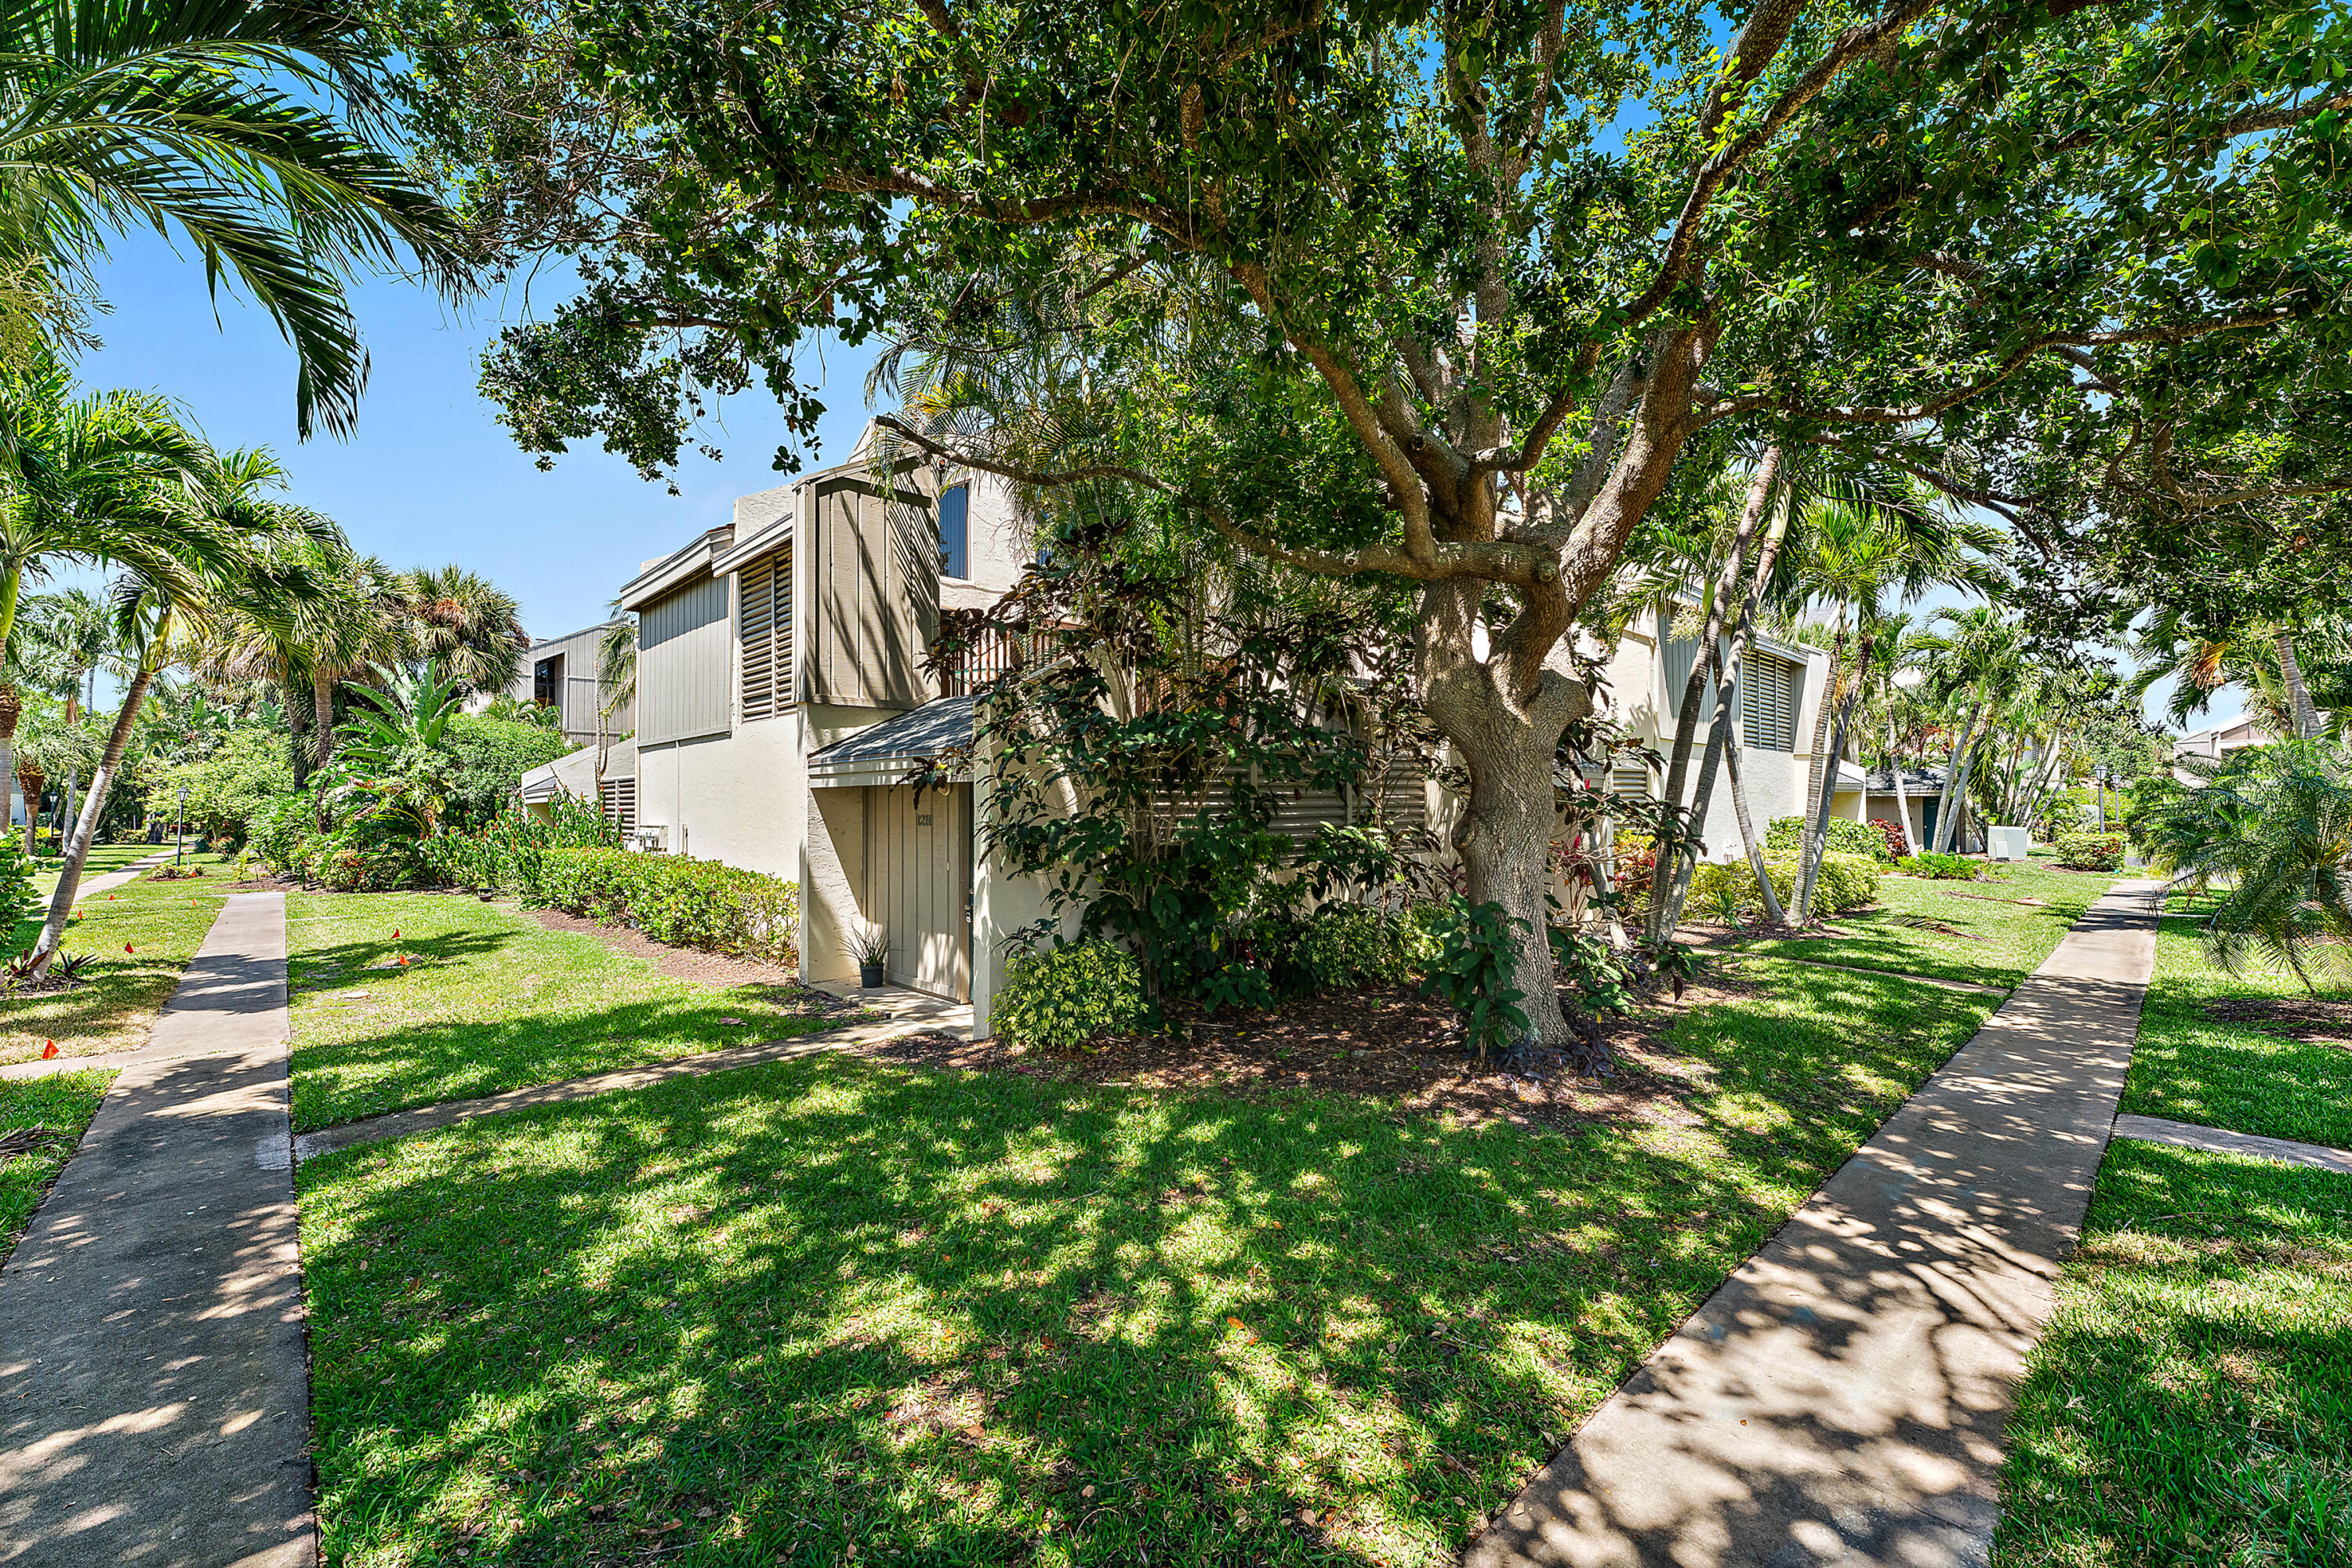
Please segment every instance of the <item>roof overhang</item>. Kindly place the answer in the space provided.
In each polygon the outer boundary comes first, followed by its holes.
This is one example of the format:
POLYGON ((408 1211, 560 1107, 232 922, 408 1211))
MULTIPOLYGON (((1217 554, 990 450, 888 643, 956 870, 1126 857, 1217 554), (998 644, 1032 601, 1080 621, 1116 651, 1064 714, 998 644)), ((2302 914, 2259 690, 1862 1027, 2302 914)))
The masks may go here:
POLYGON ((731 524, 711 529, 683 548, 654 563, 623 587, 618 599, 623 609, 634 611, 688 582, 710 575, 712 561, 730 545, 733 531, 731 524))
POLYGON ((940 698, 812 753, 807 760, 807 778, 812 787, 887 786, 904 783, 914 771, 958 746, 968 746, 972 740, 974 704, 971 697, 940 698))

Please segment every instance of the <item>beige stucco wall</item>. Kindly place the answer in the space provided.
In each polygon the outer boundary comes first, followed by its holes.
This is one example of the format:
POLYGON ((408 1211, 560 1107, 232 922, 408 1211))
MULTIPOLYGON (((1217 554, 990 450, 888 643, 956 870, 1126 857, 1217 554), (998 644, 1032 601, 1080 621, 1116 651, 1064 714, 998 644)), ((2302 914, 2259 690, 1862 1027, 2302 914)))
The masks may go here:
MULTIPOLYGON (((1760 837, 1773 817, 1805 815, 1812 731, 1829 664, 1826 652, 1809 649, 1793 752, 1742 747, 1740 762, 1755 830, 1760 837)), ((1606 669, 1608 706, 1613 716, 1670 760, 1675 724, 1665 684, 1664 662, 1647 630, 1629 630, 1611 651, 1606 669)), ((1719 770, 1700 833, 1707 860, 1726 861, 1745 857, 1727 770, 1719 770)), ((1704 715, 1696 728, 1692 768, 1700 766, 1710 725, 1704 715)))

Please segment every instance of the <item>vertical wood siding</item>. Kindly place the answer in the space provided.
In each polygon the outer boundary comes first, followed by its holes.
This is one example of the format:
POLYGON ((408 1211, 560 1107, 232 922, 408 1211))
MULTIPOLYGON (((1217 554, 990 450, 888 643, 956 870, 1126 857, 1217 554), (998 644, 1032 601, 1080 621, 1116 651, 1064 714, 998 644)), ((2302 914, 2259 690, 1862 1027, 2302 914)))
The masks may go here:
POLYGON ((732 639, 729 632, 730 580, 704 579, 686 584, 647 605, 639 617, 638 687, 639 742, 652 743, 727 732, 731 729, 730 710, 733 685, 732 639))
POLYGON ((939 623, 937 543, 931 531, 929 498, 902 489, 891 503, 867 479, 837 477, 816 481, 813 488, 816 560, 813 564, 814 599, 809 664, 809 700, 854 705, 908 708, 927 700, 931 693, 919 666, 939 623))
POLYGON ((969 938, 965 928, 966 895, 971 880, 969 862, 971 785, 955 785, 918 793, 907 785, 869 789, 864 910, 867 918, 888 932, 893 947, 886 969, 890 982, 961 1002, 970 996, 969 938))

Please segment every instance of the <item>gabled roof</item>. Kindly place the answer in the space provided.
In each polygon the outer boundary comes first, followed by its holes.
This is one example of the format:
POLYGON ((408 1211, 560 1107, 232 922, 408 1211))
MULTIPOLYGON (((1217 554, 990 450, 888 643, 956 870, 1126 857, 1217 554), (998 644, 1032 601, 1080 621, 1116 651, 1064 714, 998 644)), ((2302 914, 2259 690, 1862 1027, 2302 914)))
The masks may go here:
POLYGON ((918 763, 932 760, 951 748, 971 744, 974 731, 974 698, 961 696, 937 699, 811 754, 806 766, 811 785, 896 783, 918 763))

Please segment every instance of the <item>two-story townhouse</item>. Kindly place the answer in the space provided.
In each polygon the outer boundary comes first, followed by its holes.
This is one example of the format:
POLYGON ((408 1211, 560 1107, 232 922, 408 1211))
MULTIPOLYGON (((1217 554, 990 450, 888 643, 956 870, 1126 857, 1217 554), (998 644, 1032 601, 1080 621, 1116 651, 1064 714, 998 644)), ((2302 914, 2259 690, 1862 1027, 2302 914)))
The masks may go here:
MULTIPOLYGON (((1005 486, 917 462, 902 465, 887 494, 874 482, 866 442, 845 463, 737 501, 732 521, 642 566, 619 596, 638 623, 636 731, 633 751, 606 756, 606 804, 630 799, 637 841, 649 849, 721 860, 798 881, 802 890, 801 977, 811 982, 854 980, 853 934, 872 926, 888 932, 892 982, 972 1005, 975 1035, 983 1036, 1010 959, 1003 939, 1044 912, 1043 890, 997 873, 974 848, 988 806, 984 778, 919 794, 903 782, 917 765, 971 739, 972 700, 954 672, 941 684, 922 667, 942 608, 983 605, 1014 585, 1026 562, 1026 542, 1005 486)), ((1744 768, 1757 823, 1803 810, 1816 709, 1828 659, 1821 650, 1759 641, 1740 689, 1744 768)), ((1664 751, 1696 645, 1651 629, 1629 632, 1612 653, 1608 685, 1617 718, 1664 751)), ((1711 858, 1742 853, 1727 785, 1718 787, 1703 832, 1711 858)), ((1454 813, 1441 789, 1414 781, 1389 810, 1442 826, 1454 813)), ((1300 799, 1276 826, 1304 837, 1321 820, 1344 818, 1353 802, 1300 799)), ((583 765, 584 752, 525 780, 525 795, 559 788, 583 765)), ((1612 782, 1614 788, 1656 793, 1662 781, 1638 766, 1612 782)))

